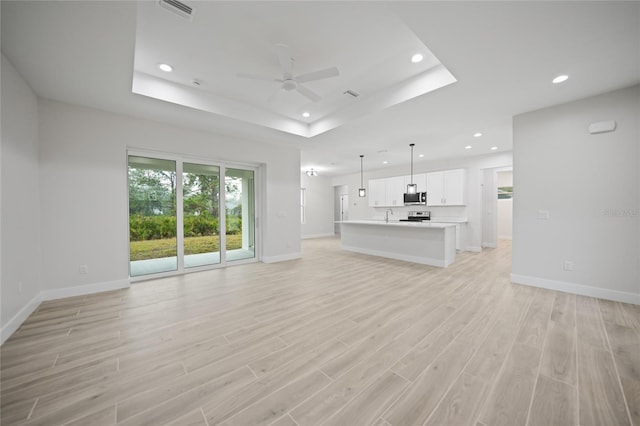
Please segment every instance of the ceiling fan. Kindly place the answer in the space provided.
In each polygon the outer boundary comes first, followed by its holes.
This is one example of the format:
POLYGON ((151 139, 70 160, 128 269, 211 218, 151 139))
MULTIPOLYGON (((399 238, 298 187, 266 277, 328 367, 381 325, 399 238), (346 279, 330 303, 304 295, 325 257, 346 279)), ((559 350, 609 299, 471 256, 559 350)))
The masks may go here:
POLYGON ((239 73, 236 77, 258 80, 279 82, 281 85, 268 99, 269 102, 273 101, 280 90, 290 91, 295 90, 313 102, 317 102, 323 98, 300 83, 304 83, 334 77, 339 75, 339 71, 336 67, 332 67, 312 72, 294 76, 292 72, 293 65, 289 47, 284 44, 275 44, 276 52, 282 73, 282 78, 274 78, 255 74, 239 73))

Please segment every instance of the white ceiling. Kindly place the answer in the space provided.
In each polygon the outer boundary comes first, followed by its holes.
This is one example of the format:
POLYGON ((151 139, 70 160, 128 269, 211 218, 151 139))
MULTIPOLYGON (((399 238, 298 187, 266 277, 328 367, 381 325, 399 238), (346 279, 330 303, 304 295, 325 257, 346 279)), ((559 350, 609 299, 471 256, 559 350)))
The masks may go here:
POLYGON ((395 14, 382 7, 368 7, 365 12, 357 3, 287 3, 195 2, 192 20, 170 11, 156 2, 142 2, 138 4, 133 89, 137 93, 311 138, 373 111, 383 109, 455 82, 454 78, 421 41, 395 14), (275 79, 284 79, 275 47, 278 43, 286 45, 293 63, 293 76, 335 67, 339 70, 339 76, 303 83, 304 87, 323 97, 315 103, 295 90, 285 91, 275 79), (239 79, 238 73, 254 74, 272 80, 239 79), (157 67, 161 61, 174 65, 174 72, 166 73, 157 67), (409 61, 413 54, 422 54, 425 60, 415 64, 409 61), (356 98, 344 95, 348 89, 361 94, 356 98), (310 118, 303 117, 302 112, 309 112, 310 118))
POLYGON ((313 167, 324 174, 333 175, 359 171, 359 155, 364 153, 366 170, 409 163, 409 142, 428 160, 487 154, 494 145, 500 152, 512 149, 511 119, 513 115, 640 83, 640 2, 305 2, 200 2, 184 0, 196 9, 192 23, 159 8, 154 2, 43 2, 2 0, 2 50, 39 96, 248 139, 300 147, 302 169, 313 167), (265 102, 277 87, 277 83, 236 78, 242 72, 280 77, 274 47, 277 42, 289 45, 294 59, 294 75, 337 65, 341 76, 304 84, 324 97, 315 104, 293 92, 285 92, 273 102, 265 102), (131 93, 137 76, 147 77, 137 83, 161 80, 191 94, 206 97, 215 108, 189 108, 131 93), (458 81, 419 96, 409 89, 439 61, 458 81), (156 69, 157 62, 170 62, 176 69, 168 78, 156 69), (417 66, 408 59, 417 48, 428 58, 417 66), (364 94, 354 102, 341 94, 348 88, 364 94), (557 74, 569 74, 569 81, 559 85, 550 84, 557 74), (193 77, 202 80, 202 87, 189 86, 193 77), (308 121, 299 115, 304 109, 313 112, 308 121), (473 138, 475 131, 484 133, 481 138, 473 138))

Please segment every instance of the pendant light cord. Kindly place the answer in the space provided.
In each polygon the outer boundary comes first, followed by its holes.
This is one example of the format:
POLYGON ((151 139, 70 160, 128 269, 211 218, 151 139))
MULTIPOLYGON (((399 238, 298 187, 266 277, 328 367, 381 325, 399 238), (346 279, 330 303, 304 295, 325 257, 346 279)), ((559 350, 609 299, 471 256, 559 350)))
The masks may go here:
POLYGON ((416 145, 412 143, 411 145, 410 143, 411 151, 411 185, 413 185, 413 155, 414 145, 416 145))
POLYGON ((361 188, 365 187, 363 185, 363 159, 364 155, 360 155, 361 161, 361 188))

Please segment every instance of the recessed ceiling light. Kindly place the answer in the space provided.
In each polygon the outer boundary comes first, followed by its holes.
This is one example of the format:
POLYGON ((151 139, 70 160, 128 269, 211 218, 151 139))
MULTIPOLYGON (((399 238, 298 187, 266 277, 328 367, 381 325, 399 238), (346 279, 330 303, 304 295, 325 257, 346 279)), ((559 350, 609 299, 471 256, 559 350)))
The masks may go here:
POLYGON ((551 81, 555 84, 561 83, 565 81, 569 78, 568 75, 560 75, 556 77, 551 81))
POLYGON ((481 137, 483 134, 480 132, 476 132, 473 136, 477 138, 477 137, 481 137))
POLYGON ((424 157, 424 154, 419 154, 419 157, 422 158, 424 157))
POLYGON ((494 146, 489 149, 493 150, 497 150, 499 148, 496 146, 494 146))
POLYGON ((302 115, 305 119, 306 118, 310 117, 310 113, 305 111, 305 112, 302 113, 302 115))
POLYGON ((473 147, 471 145, 467 145, 466 147, 465 145, 465 149, 470 149, 473 147))
POLYGON ((161 63, 159 64, 158 65, 159 69, 165 72, 169 72, 173 71, 173 67, 170 65, 165 63, 161 63))
POLYGON ((415 53, 411 58, 411 62, 414 63, 418 63, 422 61, 424 57, 423 56, 423 55, 419 53, 415 53))
POLYGON ((383 161, 383 164, 388 164, 388 161, 383 161))

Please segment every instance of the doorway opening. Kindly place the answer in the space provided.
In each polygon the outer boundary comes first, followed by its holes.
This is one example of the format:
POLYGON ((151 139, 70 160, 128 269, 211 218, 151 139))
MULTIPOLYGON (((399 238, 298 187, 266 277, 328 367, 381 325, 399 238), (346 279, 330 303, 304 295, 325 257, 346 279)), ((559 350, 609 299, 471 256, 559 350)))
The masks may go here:
MULTIPOLYGON (((334 221, 345 221, 349 219, 349 189, 347 185, 334 186, 334 221)), ((340 224, 335 222, 334 227, 334 232, 336 235, 340 235, 340 224)))
POLYGON ((498 247, 498 241, 502 239, 507 240, 512 240, 513 204, 513 169, 512 166, 483 169, 482 202, 482 247, 493 248, 498 247))

